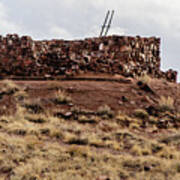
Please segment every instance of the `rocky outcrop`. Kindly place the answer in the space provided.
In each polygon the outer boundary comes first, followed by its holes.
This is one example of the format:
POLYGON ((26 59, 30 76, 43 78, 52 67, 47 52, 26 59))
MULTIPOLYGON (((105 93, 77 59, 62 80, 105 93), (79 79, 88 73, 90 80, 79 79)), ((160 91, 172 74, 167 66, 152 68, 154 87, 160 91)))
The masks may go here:
POLYGON ((67 75, 69 76, 81 73, 87 73, 89 72, 100 73, 119 74, 132 77, 144 74, 148 74, 153 77, 160 78, 164 78, 175 83, 177 76, 177 72, 170 70, 167 72, 162 72, 160 69, 160 39, 153 37, 147 38, 119 36, 111 36, 99 38, 91 38, 83 40, 68 41, 62 40, 40 41, 35 41, 31 39, 31 37, 26 36, 20 37, 15 34, 0 37, 0 76, 5 77, 9 76, 46 77, 67 75))

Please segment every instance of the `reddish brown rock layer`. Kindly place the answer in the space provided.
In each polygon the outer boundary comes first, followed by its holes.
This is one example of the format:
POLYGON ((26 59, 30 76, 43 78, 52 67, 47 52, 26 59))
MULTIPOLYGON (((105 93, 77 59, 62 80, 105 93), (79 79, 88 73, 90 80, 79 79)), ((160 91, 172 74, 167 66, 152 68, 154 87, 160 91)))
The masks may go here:
POLYGON ((83 40, 69 41, 60 40, 42 41, 35 41, 27 36, 20 37, 15 34, 13 35, 8 35, 5 37, 0 37, 0 77, 15 76, 25 76, 32 77, 30 76, 44 77, 66 75, 75 75, 81 73, 86 73, 91 72, 100 73, 119 74, 132 77, 146 73, 153 77, 164 78, 175 83, 177 76, 177 72, 170 70, 167 72, 162 72, 160 69, 160 39, 153 37, 148 38, 117 36, 111 36, 99 38, 91 38, 83 40))

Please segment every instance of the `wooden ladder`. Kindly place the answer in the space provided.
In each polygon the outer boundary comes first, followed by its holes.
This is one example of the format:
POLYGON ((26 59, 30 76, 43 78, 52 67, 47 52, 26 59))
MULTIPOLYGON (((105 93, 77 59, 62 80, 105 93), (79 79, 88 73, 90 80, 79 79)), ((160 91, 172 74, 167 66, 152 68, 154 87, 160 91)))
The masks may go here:
POLYGON ((111 16, 110 14, 110 10, 109 9, 106 15, 104 23, 103 23, 101 31, 99 37, 106 36, 107 36, 109 30, 111 26, 112 21, 114 14, 114 10, 111 11, 111 16), (110 20, 109 18, 109 14, 110 16, 110 20), (108 22, 108 24, 106 23, 108 22), (109 22, 108 20, 109 19, 109 22))

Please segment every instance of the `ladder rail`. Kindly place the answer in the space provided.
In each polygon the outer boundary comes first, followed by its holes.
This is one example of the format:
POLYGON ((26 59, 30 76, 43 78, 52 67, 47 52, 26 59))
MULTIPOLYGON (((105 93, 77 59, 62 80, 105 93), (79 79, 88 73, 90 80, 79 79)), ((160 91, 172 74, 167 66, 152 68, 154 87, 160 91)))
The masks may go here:
POLYGON ((114 14, 114 10, 112 10, 110 20, 109 18, 109 23, 108 24, 105 32, 105 36, 107 36, 107 34, 111 26, 112 21, 114 14))
POLYGON ((106 23, 107 23, 109 16, 110 12, 109 9, 106 15, 105 20, 102 27, 100 34, 100 37, 102 37, 104 30, 105 26, 106 28, 106 23))

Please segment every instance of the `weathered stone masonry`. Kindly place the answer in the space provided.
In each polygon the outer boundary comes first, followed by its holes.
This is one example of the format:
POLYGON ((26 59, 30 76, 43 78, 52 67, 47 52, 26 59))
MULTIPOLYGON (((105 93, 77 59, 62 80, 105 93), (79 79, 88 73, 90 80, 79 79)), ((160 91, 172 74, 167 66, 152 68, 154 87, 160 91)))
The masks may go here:
POLYGON ((3 77, 15 76, 40 77, 45 77, 67 75, 75 75, 81 73, 86 73, 91 72, 100 73, 119 74, 132 77, 141 75, 147 73, 153 77, 164 78, 175 83, 177 76, 177 72, 170 70, 166 72, 162 72, 160 69, 160 39, 153 37, 147 38, 119 36, 111 36, 99 38, 91 38, 83 40, 68 41, 62 40, 40 41, 33 41, 30 37, 26 36, 20 37, 15 34, 4 37, 0 36, 0 76, 3 77))

